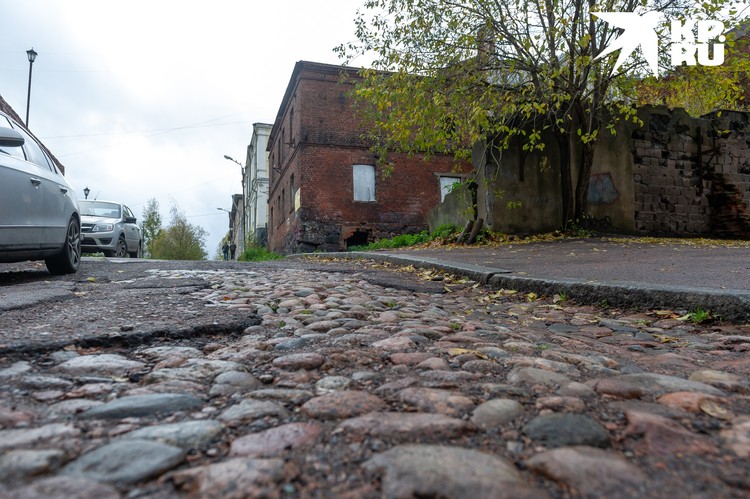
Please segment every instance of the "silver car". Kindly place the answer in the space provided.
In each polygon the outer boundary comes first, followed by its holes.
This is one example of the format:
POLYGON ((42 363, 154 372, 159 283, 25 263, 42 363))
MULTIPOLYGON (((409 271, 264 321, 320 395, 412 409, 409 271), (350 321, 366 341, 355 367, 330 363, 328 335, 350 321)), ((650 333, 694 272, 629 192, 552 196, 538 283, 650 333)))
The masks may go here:
POLYGON ((81 253, 80 222, 77 200, 74 191, 41 145, 22 127, 6 114, 0 112, 0 262, 16 262, 28 260, 44 260, 50 273, 55 274, 74 273, 79 269, 81 253))
POLYGON ((142 239, 141 230, 133 213, 127 206, 119 202, 92 200, 79 200, 83 241, 82 247, 85 253, 102 252, 109 257, 124 257, 139 258, 142 253, 142 239))

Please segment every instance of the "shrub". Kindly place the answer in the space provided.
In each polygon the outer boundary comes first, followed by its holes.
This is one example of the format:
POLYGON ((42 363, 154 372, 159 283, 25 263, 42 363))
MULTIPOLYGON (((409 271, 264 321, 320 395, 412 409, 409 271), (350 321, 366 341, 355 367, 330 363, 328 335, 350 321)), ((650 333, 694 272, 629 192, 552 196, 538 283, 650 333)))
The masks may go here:
POLYGON ((348 247, 348 251, 357 251, 383 249, 391 249, 417 245, 427 243, 439 239, 445 239, 458 232, 457 228, 453 225, 442 225, 433 232, 429 234, 426 230, 416 234, 402 234, 389 239, 382 239, 366 245, 348 247))
POLYGON ((252 245, 247 245, 237 260, 244 261, 262 261, 275 260, 284 258, 283 255, 278 254, 270 251, 264 247, 252 245))

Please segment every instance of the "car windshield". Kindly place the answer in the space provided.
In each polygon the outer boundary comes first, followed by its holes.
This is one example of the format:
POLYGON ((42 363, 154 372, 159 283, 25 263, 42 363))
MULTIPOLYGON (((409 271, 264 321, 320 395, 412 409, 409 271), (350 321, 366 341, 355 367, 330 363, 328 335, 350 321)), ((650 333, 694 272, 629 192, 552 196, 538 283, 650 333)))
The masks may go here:
POLYGON ((120 205, 113 203, 93 201, 79 201, 79 206, 81 215, 86 216, 93 216, 111 218, 121 218, 121 209, 120 205))

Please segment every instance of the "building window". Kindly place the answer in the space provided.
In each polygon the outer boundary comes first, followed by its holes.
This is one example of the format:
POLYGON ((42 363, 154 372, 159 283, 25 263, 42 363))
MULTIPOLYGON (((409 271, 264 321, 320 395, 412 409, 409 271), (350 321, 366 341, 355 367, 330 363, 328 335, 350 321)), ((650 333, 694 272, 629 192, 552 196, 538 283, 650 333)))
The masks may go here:
POLYGON ((445 197, 448 193, 452 191, 454 185, 461 182, 461 177, 445 176, 440 176, 439 178, 440 182, 441 202, 444 201, 445 197))
POLYGON ((279 195, 278 194, 276 203, 279 208, 279 217, 278 215, 279 220, 277 220, 277 225, 281 225, 283 222, 284 216, 283 209, 281 203, 281 196, 279 195))
POLYGON ((353 183, 354 201, 367 202, 375 201, 375 167, 372 165, 353 165, 353 183))
POLYGON ((295 178, 294 174, 291 174, 290 179, 290 211, 293 211, 295 207, 295 178))
POLYGON ((295 140, 294 135, 294 108, 292 108, 291 107, 289 116, 290 138, 290 144, 293 148, 295 140))

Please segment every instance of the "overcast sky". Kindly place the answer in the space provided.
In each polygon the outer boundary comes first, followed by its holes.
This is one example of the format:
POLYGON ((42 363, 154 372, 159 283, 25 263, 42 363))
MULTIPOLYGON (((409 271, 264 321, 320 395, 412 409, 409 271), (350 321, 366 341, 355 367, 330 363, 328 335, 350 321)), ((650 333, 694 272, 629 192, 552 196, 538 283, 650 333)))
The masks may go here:
POLYGON ((354 39, 354 19, 361 0, 211 0, 0 0, 0 95, 25 119, 29 64, 26 53, 32 46, 39 55, 33 65, 29 127, 66 167, 66 176, 81 199, 85 187, 91 188, 90 198, 123 201, 140 219, 147 200, 157 198, 165 225, 175 202, 193 224, 203 227, 208 233, 206 249, 213 259, 220 240, 228 231, 228 215, 216 208, 231 209, 231 194, 241 192, 241 167, 223 158, 226 154, 243 163, 255 122, 273 123, 295 63, 300 60, 341 64, 332 48, 354 39))

